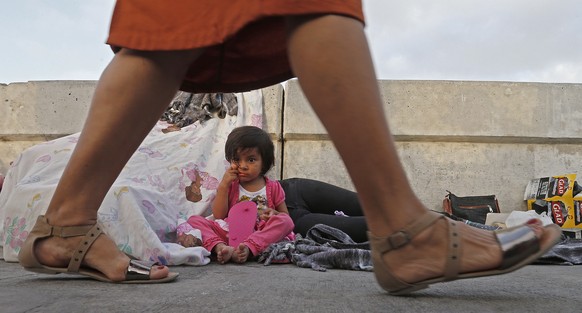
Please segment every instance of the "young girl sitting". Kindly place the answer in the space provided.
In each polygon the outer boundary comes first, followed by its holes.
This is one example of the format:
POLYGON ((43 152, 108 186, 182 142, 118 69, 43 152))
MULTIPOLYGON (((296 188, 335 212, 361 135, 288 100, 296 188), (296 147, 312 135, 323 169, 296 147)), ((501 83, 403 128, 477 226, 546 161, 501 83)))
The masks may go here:
MULTIPOLYGON (((225 219, 231 231, 245 221, 237 219, 228 212, 234 212, 237 206, 248 206, 250 200, 256 208, 257 214, 253 215, 254 231, 238 245, 234 246, 229 245, 229 232, 224 225, 214 220, 210 220, 200 216, 191 216, 187 222, 195 229, 200 230, 202 235, 202 246, 216 255, 218 262, 222 264, 232 261, 239 263, 244 263, 250 258, 258 255, 271 244, 288 237, 292 239, 294 225, 285 203, 285 194, 279 182, 271 180, 263 175, 274 165, 274 146, 268 134, 260 128, 252 126, 237 127, 229 134, 225 146, 225 159, 230 162, 230 167, 224 175, 218 187, 216 197, 212 205, 213 216, 217 219, 225 219)), ((193 235, 182 235, 186 237, 193 235)))

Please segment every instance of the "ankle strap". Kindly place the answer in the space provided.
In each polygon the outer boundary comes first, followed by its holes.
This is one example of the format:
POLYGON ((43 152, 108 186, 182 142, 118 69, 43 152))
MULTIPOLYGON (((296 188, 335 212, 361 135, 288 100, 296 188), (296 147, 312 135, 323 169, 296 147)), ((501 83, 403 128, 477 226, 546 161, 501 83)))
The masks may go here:
POLYGON ((47 218, 43 215, 39 215, 32 231, 40 234, 41 238, 49 237, 54 236, 65 238, 70 237, 83 236, 87 234, 95 225, 69 226, 54 226, 50 224, 47 218))
POLYGON ((408 225, 401 230, 386 237, 378 237, 369 232, 368 233, 369 239, 376 249, 378 249, 380 253, 385 253, 392 250, 398 249, 407 245, 414 237, 434 223, 439 219, 445 216, 428 212, 427 212, 412 223, 408 225))

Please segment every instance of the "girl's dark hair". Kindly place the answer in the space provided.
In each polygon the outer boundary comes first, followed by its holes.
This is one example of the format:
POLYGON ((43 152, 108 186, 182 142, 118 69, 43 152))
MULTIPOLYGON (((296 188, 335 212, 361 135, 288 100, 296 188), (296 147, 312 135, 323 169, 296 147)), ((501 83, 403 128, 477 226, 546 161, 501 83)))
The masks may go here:
POLYGON ((261 156, 262 164, 261 175, 265 175, 268 170, 274 165, 274 145, 269 135, 263 129, 253 126, 243 126, 235 128, 228 136, 225 146, 225 159, 230 162, 235 159, 239 150, 257 148, 261 156))

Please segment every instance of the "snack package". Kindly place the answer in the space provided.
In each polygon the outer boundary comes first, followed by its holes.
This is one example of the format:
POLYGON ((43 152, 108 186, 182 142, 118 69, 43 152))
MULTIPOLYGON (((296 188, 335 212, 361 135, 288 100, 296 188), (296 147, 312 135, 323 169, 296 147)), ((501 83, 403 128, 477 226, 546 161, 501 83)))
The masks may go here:
POLYGON ((582 193, 580 193, 573 197, 574 221, 574 225, 576 225, 575 228, 582 228, 582 193))
POLYGON ((527 186, 524 195, 524 199, 527 203, 528 210, 533 210, 539 214, 545 213, 552 218, 553 222, 563 228, 582 228, 582 193, 578 193, 579 189, 576 180, 576 174, 568 174, 566 175, 538 178, 531 180, 527 186))

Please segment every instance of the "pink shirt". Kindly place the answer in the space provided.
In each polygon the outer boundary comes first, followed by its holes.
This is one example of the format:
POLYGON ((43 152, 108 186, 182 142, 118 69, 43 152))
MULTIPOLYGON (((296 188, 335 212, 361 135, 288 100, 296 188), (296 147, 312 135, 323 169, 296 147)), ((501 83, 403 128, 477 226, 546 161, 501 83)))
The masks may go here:
MULTIPOLYGON (((285 194, 283 189, 278 181, 274 181, 264 177, 266 183, 266 187, 267 207, 274 209, 285 200, 285 194)), ((232 182, 229 192, 229 200, 228 205, 229 209, 237 203, 239 202, 239 189, 240 185, 238 180, 232 182)))

